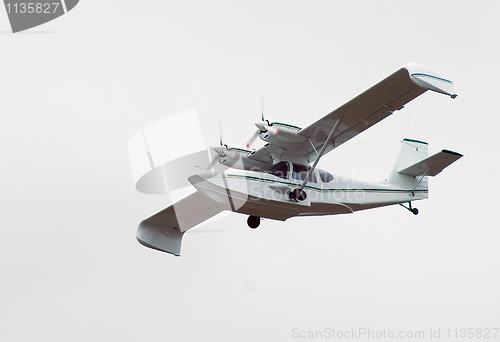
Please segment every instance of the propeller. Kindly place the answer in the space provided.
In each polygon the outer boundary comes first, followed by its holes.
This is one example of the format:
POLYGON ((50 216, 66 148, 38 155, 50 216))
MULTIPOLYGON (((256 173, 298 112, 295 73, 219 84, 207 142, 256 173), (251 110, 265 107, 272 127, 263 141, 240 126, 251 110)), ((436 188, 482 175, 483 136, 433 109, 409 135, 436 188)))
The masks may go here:
POLYGON ((258 129, 250 138, 247 142, 246 146, 247 146, 248 149, 255 141, 260 134, 266 131, 266 122, 269 127, 273 124, 270 124, 268 120, 265 120, 264 111, 264 97, 260 97, 261 103, 261 122, 257 123, 256 124, 256 125, 258 129))
POLYGON ((222 122, 218 122, 219 133, 219 137, 220 147, 212 147, 212 148, 216 153, 209 165, 206 168, 207 170, 212 168, 215 164, 219 157, 224 157, 226 154, 223 152, 228 149, 228 146, 223 144, 222 137, 222 122))
POLYGON ((217 155, 213 157, 211 162, 210 163, 206 168, 206 170, 208 170, 212 168, 215 164, 217 160, 217 155))

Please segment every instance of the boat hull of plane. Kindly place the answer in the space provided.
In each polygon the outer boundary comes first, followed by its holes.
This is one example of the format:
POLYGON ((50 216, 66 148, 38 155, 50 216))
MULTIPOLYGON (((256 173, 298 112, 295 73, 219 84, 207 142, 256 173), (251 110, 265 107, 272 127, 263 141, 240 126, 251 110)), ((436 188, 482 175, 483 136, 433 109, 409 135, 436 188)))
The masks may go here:
POLYGON ((387 185, 379 184, 365 184, 351 181, 337 182, 327 187, 323 185, 309 186, 305 188, 307 195, 306 200, 297 202, 289 199, 288 193, 299 185, 283 180, 277 180, 276 177, 259 172, 245 171, 233 171, 232 172, 215 174, 205 172, 190 177, 189 180, 197 189, 226 210, 237 212, 249 215, 281 220, 296 216, 331 215, 344 214, 367 209, 407 202, 412 200, 411 190, 394 189, 387 185))

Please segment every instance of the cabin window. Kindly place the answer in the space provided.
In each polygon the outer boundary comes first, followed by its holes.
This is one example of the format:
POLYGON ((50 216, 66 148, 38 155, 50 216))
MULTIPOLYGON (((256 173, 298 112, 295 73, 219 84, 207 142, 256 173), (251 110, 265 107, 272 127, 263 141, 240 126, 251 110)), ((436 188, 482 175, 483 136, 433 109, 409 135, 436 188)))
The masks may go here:
MULTIPOLYGON (((292 177, 294 179, 304 181, 310 168, 309 166, 300 164, 293 164, 293 168, 292 177)), ((314 172, 313 171, 311 175, 309 178, 308 182, 315 183, 317 183, 316 177, 314 172)))
POLYGON ((268 170, 265 172, 272 174, 276 176, 284 179, 288 179, 288 174, 290 170, 290 168, 288 162, 283 162, 283 161, 273 166, 268 170))
POLYGON ((333 175, 328 172, 322 170, 318 170, 319 172, 319 176, 323 183, 327 183, 332 181, 334 177, 333 176, 333 175))

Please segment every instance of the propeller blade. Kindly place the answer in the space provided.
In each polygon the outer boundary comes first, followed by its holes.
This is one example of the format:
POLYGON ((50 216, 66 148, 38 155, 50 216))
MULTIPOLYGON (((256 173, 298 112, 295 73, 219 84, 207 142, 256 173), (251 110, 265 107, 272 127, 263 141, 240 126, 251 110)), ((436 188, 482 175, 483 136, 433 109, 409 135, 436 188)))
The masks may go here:
POLYGON ((261 102, 261 115, 262 121, 265 121, 264 116, 264 96, 263 96, 260 98, 261 102))
POLYGON ((219 130, 220 142, 220 146, 223 146, 222 137, 222 122, 219 122, 218 124, 219 130))
POLYGON ((217 156, 216 154, 210 163, 206 168, 206 170, 208 170, 212 168, 215 164, 217 160, 217 156))
MULTIPOLYGON (((261 132, 265 130, 264 128, 257 126, 259 129, 251 136, 246 145, 248 149, 253 144, 261 132)), ((265 121, 264 110, 264 97, 263 95, 260 99, 261 105, 261 119, 263 123, 265 121)), ((262 127, 266 126, 263 124, 262 124, 262 127)))
POLYGON ((256 140, 260 133, 260 130, 257 130, 251 137, 248 141, 246 145, 248 149, 249 147, 250 149, 250 145, 256 140))

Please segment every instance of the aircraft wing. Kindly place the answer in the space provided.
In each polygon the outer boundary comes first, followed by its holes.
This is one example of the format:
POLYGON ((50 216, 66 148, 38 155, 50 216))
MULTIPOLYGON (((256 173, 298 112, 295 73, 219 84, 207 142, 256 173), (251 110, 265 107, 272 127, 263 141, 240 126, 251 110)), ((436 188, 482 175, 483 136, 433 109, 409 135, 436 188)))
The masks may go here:
POLYGON ((224 209, 198 191, 143 220, 140 224, 137 231, 137 240, 144 246, 179 256, 180 254, 181 243, 184 232, 224 210, 224 209))
POLYGON ((269 153, 284 153, 309 162, 315 160, 316 152, 320 150, 336 123, 339 122, 331 141, 326 148, 325 153, 334 149, 390 115, 395 111, 402 109, 404 105, 429 90, 444 94, 455 98, 453 83, 425 67, 415 64, 407 64, 386 78, 335 110, 308 126, 298 130, 298 135, 306 139, 299 144, 276 143, 264 147, 254 152, 251 158, 266 162, 270 160, 269 153))

